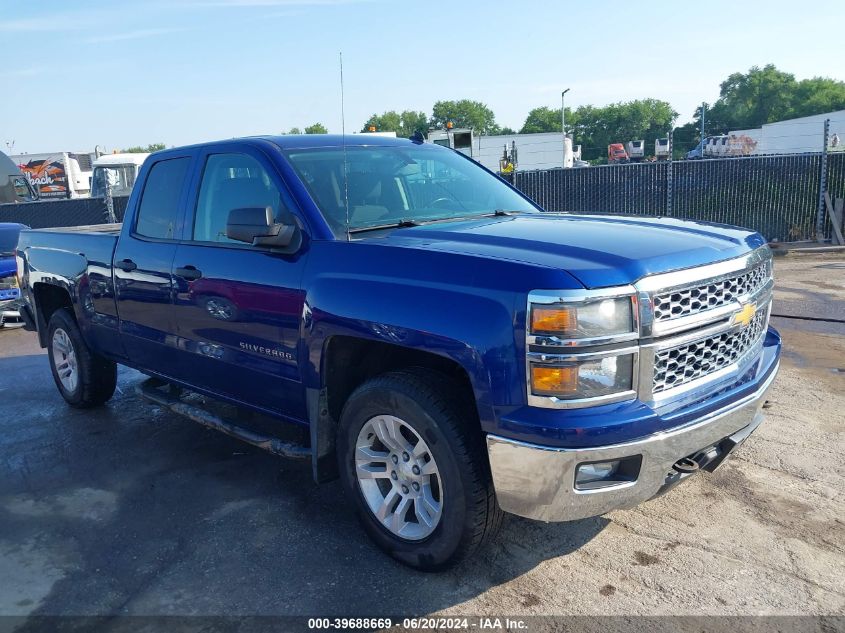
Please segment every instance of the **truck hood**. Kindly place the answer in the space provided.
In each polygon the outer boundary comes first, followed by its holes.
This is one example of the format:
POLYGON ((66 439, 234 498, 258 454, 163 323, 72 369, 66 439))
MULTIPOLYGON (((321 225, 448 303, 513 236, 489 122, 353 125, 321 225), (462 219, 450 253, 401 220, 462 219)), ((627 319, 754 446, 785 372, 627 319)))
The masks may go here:
POLYGON ((16 257, 0 256, 0 279, 7 278, 15 275, 17 270, 16 257))
POLYGON ((541 213, 448 222, 394 230, 382 238, 394 245, 509 260, 567 271, 588 289, 630 284, 647 275, 704 265, 736 257, 766 243, 760 234, 736 227, 664 218, 558 214, 541 213))

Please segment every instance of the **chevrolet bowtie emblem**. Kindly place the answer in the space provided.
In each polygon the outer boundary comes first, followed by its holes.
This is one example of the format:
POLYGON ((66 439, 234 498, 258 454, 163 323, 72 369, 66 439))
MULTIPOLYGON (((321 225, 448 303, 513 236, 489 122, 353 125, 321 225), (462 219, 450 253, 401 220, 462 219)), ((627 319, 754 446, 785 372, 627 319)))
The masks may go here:
POLYGON ((758 307, 754 304, 750 303, 744 305, 741 311, 734 314, 732 320, 733 325, 741 324, 743 326, 748 326, 756 313, 758 307))

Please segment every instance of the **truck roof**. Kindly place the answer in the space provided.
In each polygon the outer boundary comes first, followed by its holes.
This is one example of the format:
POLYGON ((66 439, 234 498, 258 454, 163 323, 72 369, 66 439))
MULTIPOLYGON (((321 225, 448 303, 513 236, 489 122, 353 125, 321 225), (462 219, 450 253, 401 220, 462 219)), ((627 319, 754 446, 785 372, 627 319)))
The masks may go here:
POLYGON ((369 134, 312 134, 310 135, 286 135, 254 137, 272 142, 283 149, 296 149, 326 147, 361 146, 401 146, 413 143, 409 139, 369 134))
POLYGON ((362 133, 345 135, 337 134, 283 135, 267 135, 236 138, 205 142, 179 148, 161 150, 162 153, 168 153, 174 150, 203 147, 234 142, 247 143, 269 142, 284 150, 295 149, 328 148, 373 146, 406 146, 414 142, 409 139, 362 133))
POLYGON ((146 158, 151 154, 148 153, 119 153, 115 154, 105 154, 96 159, 93 163, 93 166, 115 165, 134 164, 139 165, 143 163, 146 158))

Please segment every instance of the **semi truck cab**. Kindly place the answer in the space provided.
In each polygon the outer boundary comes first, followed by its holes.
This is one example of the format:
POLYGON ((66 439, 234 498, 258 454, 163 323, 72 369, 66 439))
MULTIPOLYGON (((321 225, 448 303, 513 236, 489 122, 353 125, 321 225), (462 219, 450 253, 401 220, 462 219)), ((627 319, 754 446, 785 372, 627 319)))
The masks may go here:
POLYGON ((117 153, 115 154, 106 154, 99 157, 93 162, 92 171, 91 197, 100 198, 106 196, 106 188, 110 187, 112 196, 128 196, 131 192, 141 167, 150 153, 117 153))

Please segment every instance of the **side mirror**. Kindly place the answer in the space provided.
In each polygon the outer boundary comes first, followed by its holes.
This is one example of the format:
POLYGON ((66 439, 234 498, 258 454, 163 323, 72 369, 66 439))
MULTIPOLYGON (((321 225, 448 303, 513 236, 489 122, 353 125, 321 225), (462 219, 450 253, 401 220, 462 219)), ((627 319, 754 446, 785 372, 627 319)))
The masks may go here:
POLYGON ((294 224, 274 223, 273 218, 273 210, 270 206, 263 208, 256 207, 234 209, 229 213, 226 230, 226 234, 229 239, 252 244, 253 245, 292 252, 298 249, 301 239, 298 227, 294 224))

